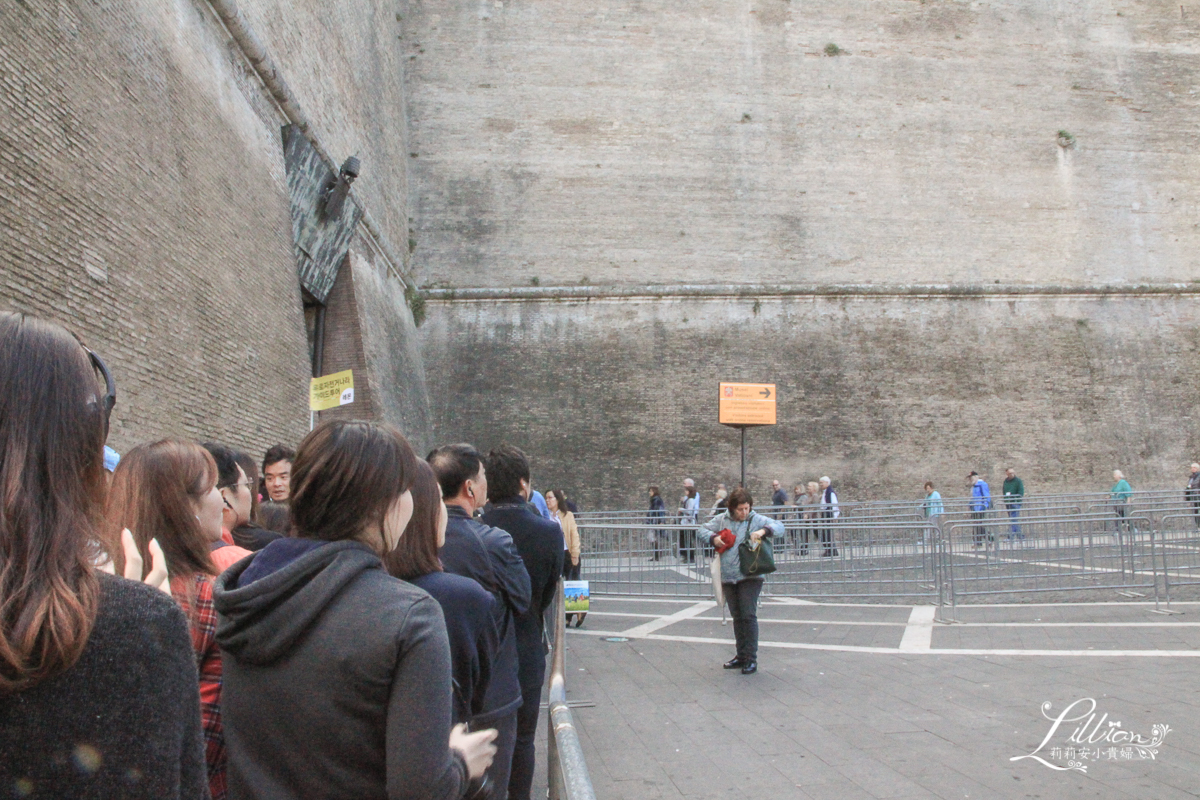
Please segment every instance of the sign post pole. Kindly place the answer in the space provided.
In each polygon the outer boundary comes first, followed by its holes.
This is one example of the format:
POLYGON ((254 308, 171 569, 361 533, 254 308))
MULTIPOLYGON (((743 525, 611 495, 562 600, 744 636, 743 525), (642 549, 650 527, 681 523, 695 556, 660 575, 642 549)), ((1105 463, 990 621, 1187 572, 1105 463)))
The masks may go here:
POLYGON ((741 479, 740 486, 745 489, 746 477, 746 426, 740 426, 741 438, 741 479))
POLYGON ((776 424, 776 384, 745 384, 721 382, 719 386, 718 420, 720 424, 740 429, 740 447, 741 451, 740 464, 741 485, 744 489, 746 483, 746 448, 745 437, 747 428, 776 424))

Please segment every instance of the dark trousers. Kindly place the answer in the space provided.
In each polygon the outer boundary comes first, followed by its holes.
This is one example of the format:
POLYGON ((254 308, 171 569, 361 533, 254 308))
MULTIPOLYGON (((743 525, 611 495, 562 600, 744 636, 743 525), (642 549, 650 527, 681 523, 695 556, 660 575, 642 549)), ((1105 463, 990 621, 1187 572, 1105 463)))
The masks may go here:
POLYGON ((535 764, 535 743, 542 687, 540 684, 522 687, 523 703, 516 715, 516 741, 513 753, 511 771, 508 783, 508 800, 530 800, 535 764))
POLYGON ((563 573, 564 580, 580 580, 581 562, 578 564, 572 564, 569 552, 564 552, 563 573))
POLYGON ((833 543, 833 539, 832 522, 833 518, 832 513, 827 512, 823 512, 823 523, 819 529, 819 535, 822 546, 822 556, 837 556, 838 552, 833 543))
POLYGON ((736 644, 736 656, 744 662, 756 661, 759 637, 759 628, 757 616, 757 605, 764 581, 760 579, 748 579, 733 583, 722 583, 723 591, 733 622, 736 644))
POLYGON ((651 543, 653 554, 653 560, 658 561, 664 553, 666 546, 664 539, 665 533, 661 531, 652 528, 650 531, 651 543))
POLYGON ((478 725, 472 725, 472 731, 483 730, 492 726, 499 732, 495 741, 497 750, 491 766, 487 771, 489 788, 488 800, 504 800, 510 778, 510 772, 517 733, 517 711, 513 711, 499 720, 478 725))
POLYGON ((978 545, 984 542, 987 535, 987 529, 983 522, 985 518, 985 512, 979 511, 973 511, 970 518, 977 523, 974 527, 974 544, 978 545))
POLYGON ((692 562, 695 560, 695 550, 696 532, 689 530, 679 531, 679 537, 678 541, 679 549, 679 556, 682 561, 692 562))
POLYGON ((1114 509, 1117 517, 1116 526, 1116 530, 1119 531, 1123 528, 1127 531, 1130 531, 1130 523, 1127 518, 1129 508, 1127 504, 1117 504, 1114 509))
POLYGON ((1197 528, 1200 528, 1200 501, 1193 500, 1191 503, 1193 510, 1193 517, 1197 528))

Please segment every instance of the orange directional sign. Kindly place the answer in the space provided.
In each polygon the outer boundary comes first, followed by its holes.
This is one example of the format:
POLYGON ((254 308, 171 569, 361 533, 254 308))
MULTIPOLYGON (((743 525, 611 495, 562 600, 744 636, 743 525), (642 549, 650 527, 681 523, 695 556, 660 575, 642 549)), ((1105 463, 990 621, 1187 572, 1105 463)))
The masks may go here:
POLYGON ((776 388, 774 384, 759 384, 727 383, 721 382, 719 386, 719 423, 727 425, 776 425, 776 388))

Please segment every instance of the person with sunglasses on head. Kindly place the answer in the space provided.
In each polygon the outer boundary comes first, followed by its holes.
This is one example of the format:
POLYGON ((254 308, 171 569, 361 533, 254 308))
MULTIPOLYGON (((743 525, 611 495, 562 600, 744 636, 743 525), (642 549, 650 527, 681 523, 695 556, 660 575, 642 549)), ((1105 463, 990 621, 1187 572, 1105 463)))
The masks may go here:
POLYGON ((234 532, 249 524, 252 506, 252 484, 237 460, 237 453, 229 447, 213 442, 206 442, 200 445, 212 455, 217 468, 218 475, 216 485, 222 500, 222 528, 219 538, 212 543, 213 560, 220 572, 255 551, 237 542, 234 532))
MULTIPOLYGON (((103 573, 92 565, 99 562, 106 483, 103 456, 109 416, 116 401, 116 385, 103 361, 60 326, 20 314, 0 313, 0 484, 10 488, 0 499, 0 754, 0 785, 14 797, 81 797, 118 800, 209 797, 196 670, 186 617, 171 597, 153 586, 103 573)), ((149 547, 152 570, 147 579, 157 584, 165 576, 156 542, 149 547)))
POLYGON ((208 450, 192 442, 169 439, 135 447, 125 454, 113 474, 103 535, 117 555, 115 568, 125 570, 123 554, 116 551, 115 544, 128 530, 145 564, 151 563, 149 540, 156 539, 164 551, 170 579, 170 592, 187 615, 197 666, 210 789, 213 800, 226 798, 226 756, 220 711, 222 687, 222 662, 215 639, 217 620, 213 605, 213 580, 220 570, 213 560, 212 541, 219 538, 223 499, 217 487, 218 469, 208 450))

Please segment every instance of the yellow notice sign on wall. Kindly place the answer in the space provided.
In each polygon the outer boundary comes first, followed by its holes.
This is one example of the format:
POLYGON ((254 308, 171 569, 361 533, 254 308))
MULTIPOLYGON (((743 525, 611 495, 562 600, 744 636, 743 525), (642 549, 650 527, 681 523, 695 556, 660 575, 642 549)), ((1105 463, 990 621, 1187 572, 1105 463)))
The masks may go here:
POLYGON ((719 383, 719 420, 720 424, 752 426, 776 424, 776 409, 775 384, 757 384, 719 383))
POLYGON ((352 370, 347 370, 316 378, 310 380, 310 410, 315 411, 325 410, 352 403, 354 399, 354 388, 352 370))

